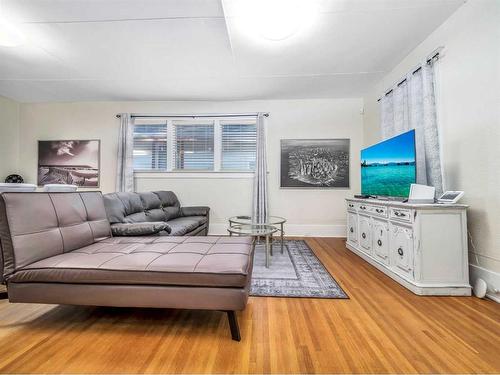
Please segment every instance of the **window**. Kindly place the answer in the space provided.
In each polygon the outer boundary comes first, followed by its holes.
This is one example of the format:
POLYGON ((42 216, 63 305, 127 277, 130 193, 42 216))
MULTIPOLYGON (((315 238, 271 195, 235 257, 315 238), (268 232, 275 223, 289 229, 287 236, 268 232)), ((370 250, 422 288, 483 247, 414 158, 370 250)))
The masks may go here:
POLYGON ((134 170, 139 171, 152 171, 175 172, 184 171, 221 172, 251 172, 255 169, 256 151, 256 119, 252 117, 241 117, 201 118, 187 119, 176 117, 178 118, 135 118, 134 137, 134 170))
POLYGON ((135 170, 167 170, 167 126, 166 121, 160 123, 153 121, 141 121, 135 123, 134 130, 133 162, 135 170))
POLYGON ((180 170, 214 170, 214 123, 189 123, 174 121, 174 127, 175 169, 180 170))
POLYGON ((255 169, 256 151, 256 127, 255 122, 221 122, 222 132, 222 153, 221 170, 236 171, 252 171, 255 169))

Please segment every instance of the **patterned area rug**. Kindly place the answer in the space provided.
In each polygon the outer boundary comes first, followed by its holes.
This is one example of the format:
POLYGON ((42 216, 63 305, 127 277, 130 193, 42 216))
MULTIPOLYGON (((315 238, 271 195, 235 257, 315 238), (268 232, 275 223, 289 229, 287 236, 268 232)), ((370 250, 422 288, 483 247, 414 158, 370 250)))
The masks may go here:
POLYGON ((296 297, 343 299, 349 298, 309 247, 304 240, 286 240, 285 245, 285 250, 283 255, 278 241, 274 246, 274 254, 271 258, 269 268, 265 268, 265 244, 258 244, 255 249, 254 262, 250 295, 255 296, 296 297))

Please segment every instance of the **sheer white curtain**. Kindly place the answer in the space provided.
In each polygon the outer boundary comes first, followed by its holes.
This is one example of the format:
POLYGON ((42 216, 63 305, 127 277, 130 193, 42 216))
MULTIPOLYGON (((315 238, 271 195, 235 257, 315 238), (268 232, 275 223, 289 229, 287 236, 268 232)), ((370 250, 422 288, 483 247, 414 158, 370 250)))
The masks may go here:
POLYGON ((406 80, 399 84, 381 98, 381 133, 383 140, 412 129, 416 130, 417 178, 417 183, 427 185, 434 186, 438 195, 443 189, 442 173, 435 96, 434 71, 435 60, 433 59, 422 64, 420 69, 407 75, 406 80))
POLYGON ((133 131, 134 127, 133 120, 129 113, 120 113, 120 125, 118 145, 117 171, 116 180, 116 191, 123 192, 130 192, 134 191, 134 182, 133 159, 133 131))
POLYGON ((254 177, 253 194, 253 210, 252 214, 253 222, 258 223, 264 223, 267 221, 268 213, 268 195, 267 172, 266 138, 265 133, 265 117, 263 114, 259 113, 257 117, 257 144, 256 165, 254 177))

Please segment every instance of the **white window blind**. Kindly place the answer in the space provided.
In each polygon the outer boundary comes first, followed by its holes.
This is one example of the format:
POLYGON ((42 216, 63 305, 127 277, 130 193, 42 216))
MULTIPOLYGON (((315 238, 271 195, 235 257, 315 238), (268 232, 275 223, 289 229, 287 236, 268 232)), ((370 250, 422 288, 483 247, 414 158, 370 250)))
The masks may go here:
POLYGON ((134 171, 150 171, 171 172, 187 170, 194 172, 198 171, 209 172, 253 172, 255 168, 256 154, 256 117, 224 117, 218 118, 187 118, 171 117, 138 117, 134 119, 134 171))
POLYGON ((136 119, 134 129, 133 163, 135 170, 167 170, 167 122, 163 119, 136 119))
POLYGON ((214 121, 189 121, 177 120, 173 121, 174 133, 174 147, 175 169, 180 170, 214 170, 214 121))
POLYGON ((256 151, 256 127, 255 120, 250 120, 246 121, 220 121, 221 131, 221 170, 230 171, 252 171, 255 169, 256 151))

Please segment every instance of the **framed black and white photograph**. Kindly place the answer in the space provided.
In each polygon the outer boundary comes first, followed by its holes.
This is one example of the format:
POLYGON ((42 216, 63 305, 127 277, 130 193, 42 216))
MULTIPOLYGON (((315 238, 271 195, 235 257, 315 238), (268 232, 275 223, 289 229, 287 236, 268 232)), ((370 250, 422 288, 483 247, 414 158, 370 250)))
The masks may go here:
POLYGON ((100 140, 56 140, 44 141, 38 141, 38 185, 41 186, 48 184, 69 184, 76 185, 80 187, 99 187, 100 177, 100 140))
POLYGON ((349 188, 350 184, 349 177, 350 149, 350 139, 288 139, 286 140, 281 140, 281 181, 280 186, 283 188, 349 188))

